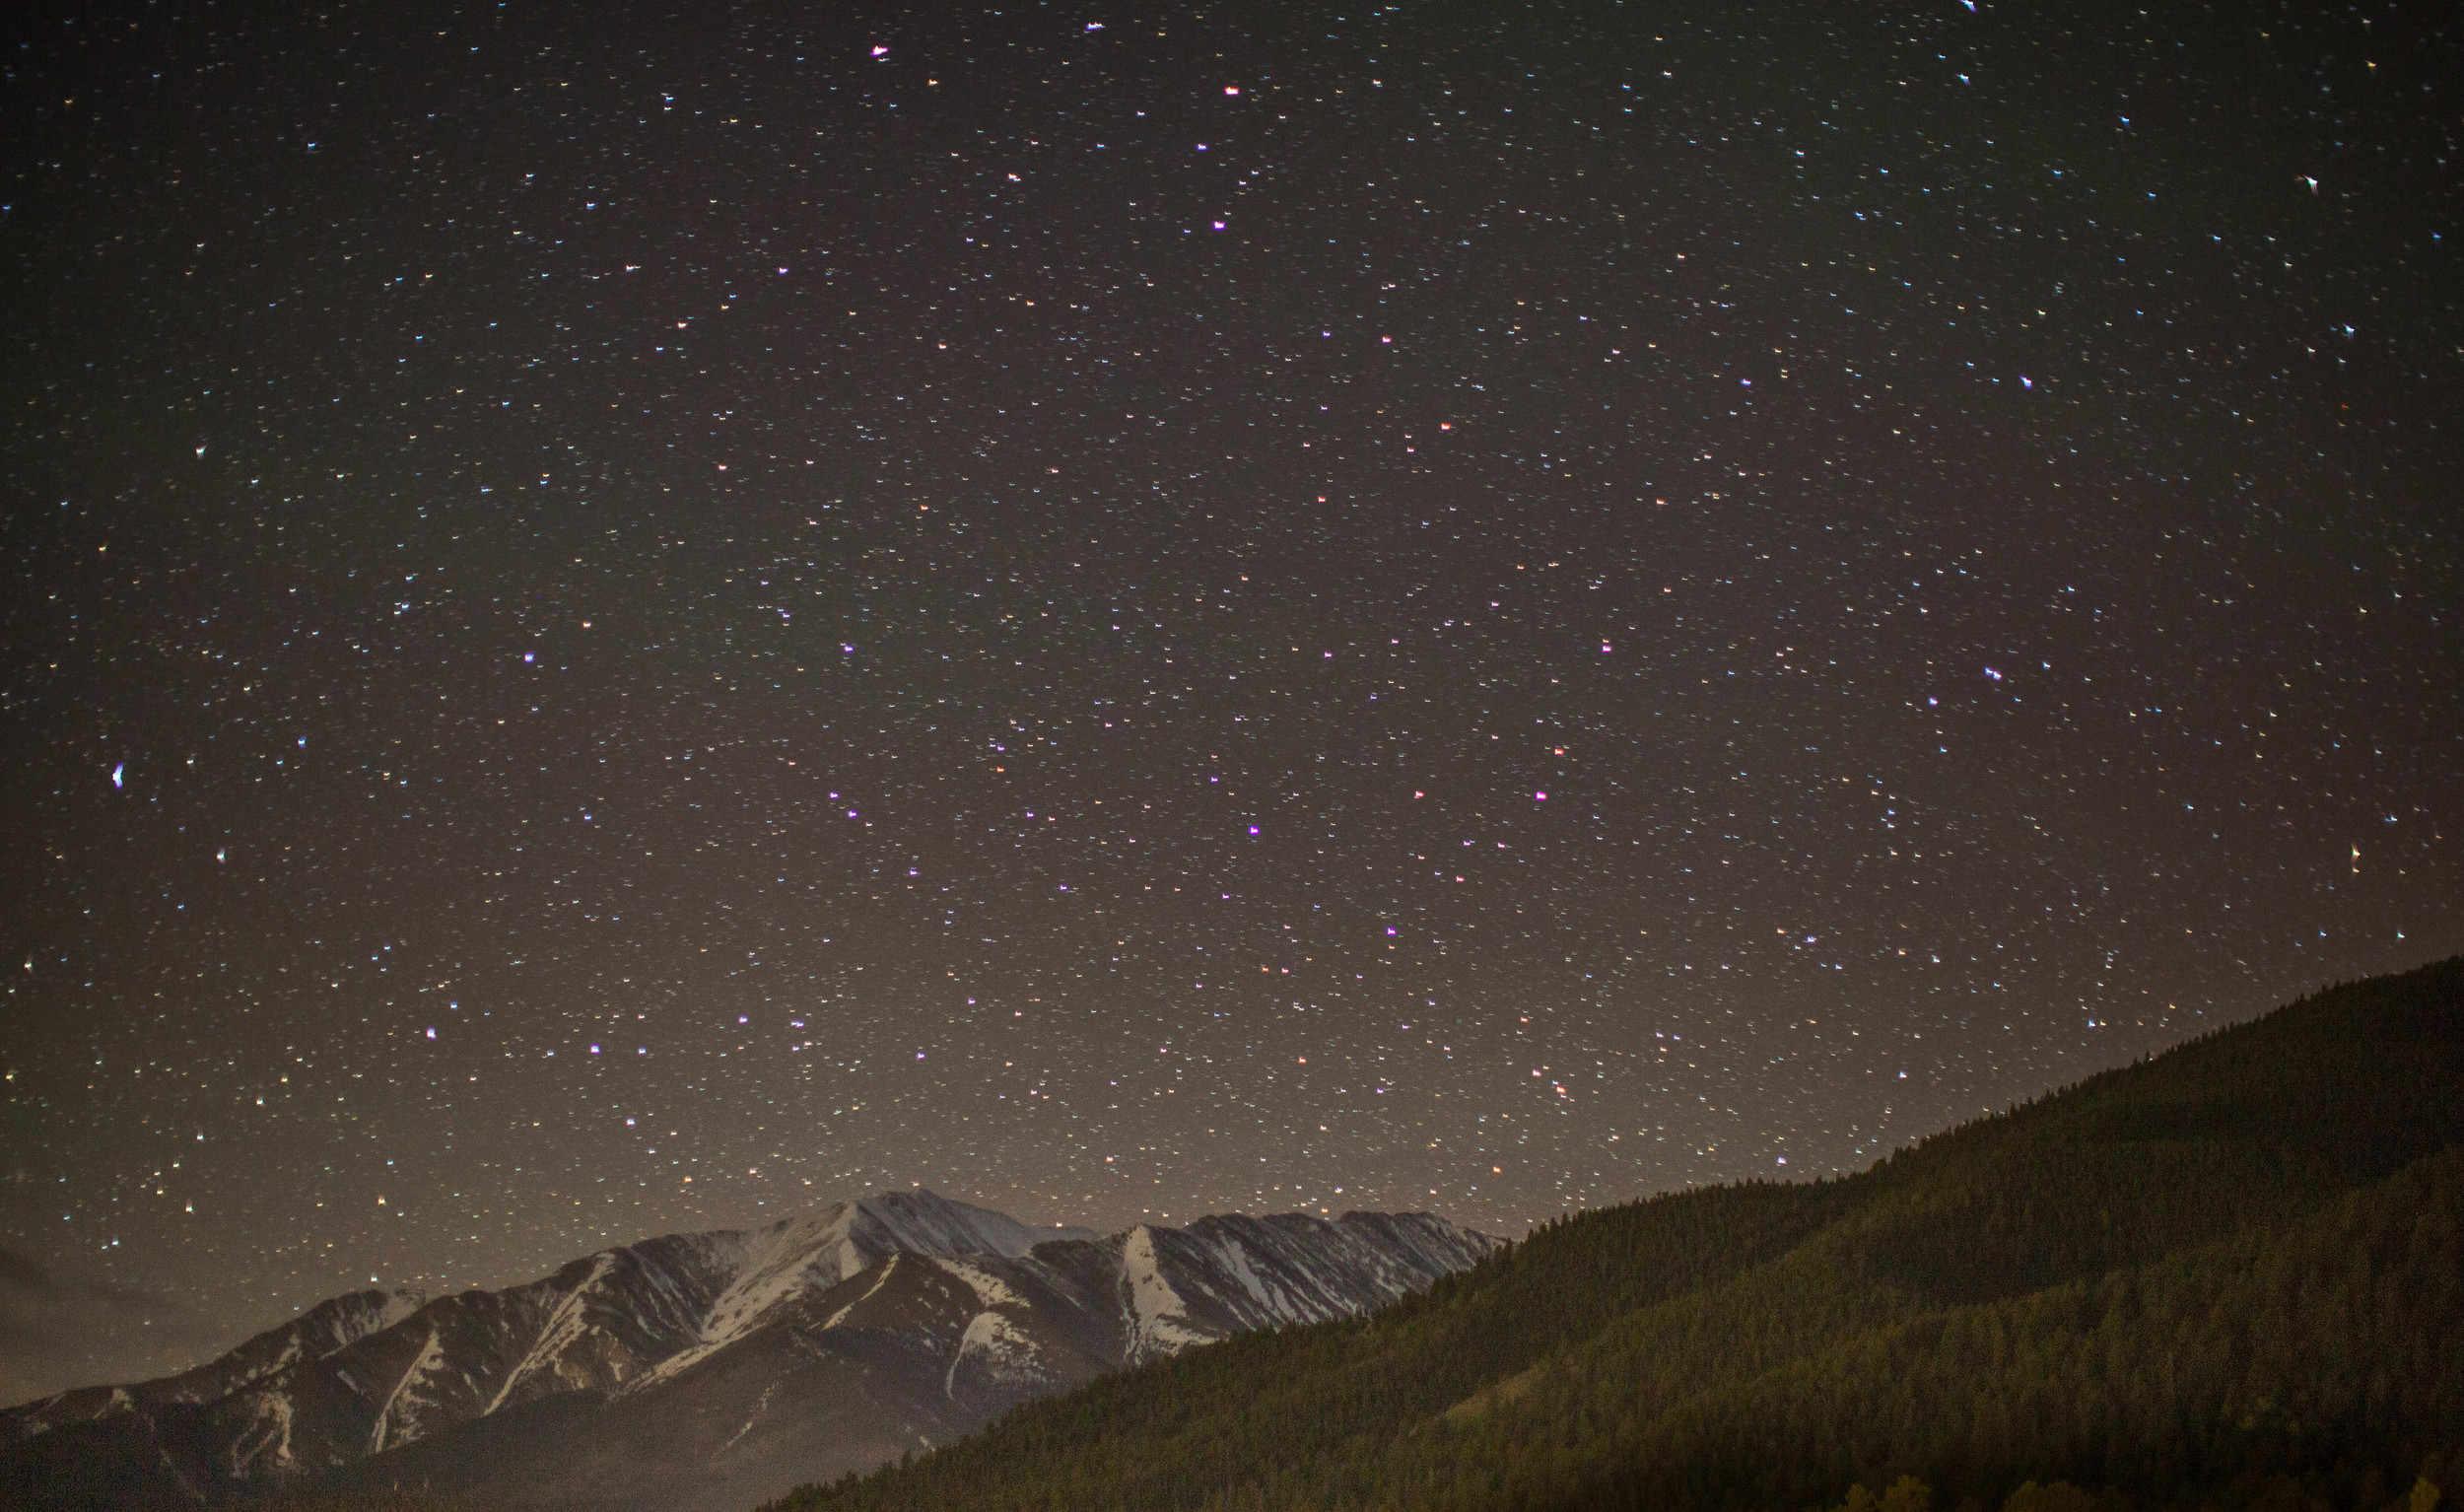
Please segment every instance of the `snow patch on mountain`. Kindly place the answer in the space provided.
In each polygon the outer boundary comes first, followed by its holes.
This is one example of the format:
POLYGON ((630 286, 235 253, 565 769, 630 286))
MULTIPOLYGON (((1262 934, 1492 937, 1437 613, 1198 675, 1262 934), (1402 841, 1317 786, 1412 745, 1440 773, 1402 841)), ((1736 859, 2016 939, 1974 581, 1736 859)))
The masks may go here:
POLYGON ((422 1434, 415 1412, 423 1404, 419 1391, 430 1377, 445 1368, 445 1358, 440 1330, 432 1325, 422 1347, 401 1375, 378 1412, 370 1437, 369 1454, 379 1453, 394 1444, 413 1441, 422 1434))
POLYGON ((985 1307, 1008 1306, 1025 1307, 1029 1305, 1026 1298, 987 1268, 956 1259, 942 1259, 935 1261, 940 1269, 966 1283, 985 1307))
POLYGON ((952 1401, 958 1400, 957 1384, 961 1371, 973 1363, 980 1372, 997 1382, 1039 1377, 1039 1353, 1032 1339, 1003 1315, 989 1310, 975 1315, 962 1335, 959 1345, 944 1376, 943 1393, 952 1401))
POLYGON ((834 1329, 865 1302, 881 1291, 896 1272, 901 1257, 893 1255, 882 1267, 871 1286, 866 1289, 862 1295, 839 1308, 822 1326, 823 1330, 834 1329))
POLYGON ((1123 1281, 1130 1306, 1132 1345, 1129 1358, 1140 1361, 1172 1353, 1193 1344, 1211 1340, 1211 1334, 1190 1327, 1187 1304, 1163 1273, 1153 1228, 1142 1224, 1130 1229, 1123 1248, 1123 1281))
POLYGON ((580 1339, 589 1325, 584 1309, 591 1291, 614 1270, 618 1252, 608 1250, 592 1258, 592 1270, 580 1283, 565 1293, 525 1356, 507 1377, 482 1413, 498 1411, 533 1375, 554 1371, 557 1358, 566 1347, 580 1339))
POLYGON ((291 1397, 280 1393, 259 1393, 252 1398, 250 1417, 233 1443, 227 1462, 229 1473, 236 1477, 244 1476, 249 1469, 260 1464, 286 1471, 294 1464, 290 1438, 295 1414, 291 1397))

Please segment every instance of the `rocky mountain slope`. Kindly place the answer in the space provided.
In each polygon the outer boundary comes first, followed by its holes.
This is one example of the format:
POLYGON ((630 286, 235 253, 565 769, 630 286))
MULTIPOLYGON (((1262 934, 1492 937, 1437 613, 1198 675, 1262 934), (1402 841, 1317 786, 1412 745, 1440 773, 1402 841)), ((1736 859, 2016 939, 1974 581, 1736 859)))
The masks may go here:
POLYGON ((1425 1215, 1208 1217, 1182 1229, 1142 1226, 1118 1234, 1030 1228, 1004 1215, 919 1191, 828 1204, 760 1229, 670 1235, 597 1253, 526 1285, 426 1301, 372 1291, 334 1299, 191 1373, 131 1387, 88 1388, 0 1413, 0 1493, 44 1508, 205 1502, 271 1484, 402 1485, 618 1506, 731 1507, 950 1440, 1024 1401, 1237 1332, 1362 1313, 1477 1261, 1495 1242, 1425 1215))

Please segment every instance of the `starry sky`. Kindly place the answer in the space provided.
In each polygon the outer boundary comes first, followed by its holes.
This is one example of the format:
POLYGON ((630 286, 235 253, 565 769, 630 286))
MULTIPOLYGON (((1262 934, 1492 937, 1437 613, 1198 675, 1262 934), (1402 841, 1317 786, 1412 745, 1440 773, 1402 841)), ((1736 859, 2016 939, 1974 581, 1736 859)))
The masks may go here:
POLYGON ((2458 20, 2439 4, 1605 3, 1392 5, 235 4, 21 10, 7 23, 0 540, 0 1381, 9 1397, 184 1366, 343 1288, 510 1285, 599 1246, 912 1183, 1042 1221, 1113 1226, 1228 1210, 1430 1209, 1491 1232, 1692 1183, 1814 1177, 2344 979, 2464 950, 2464 659, 2459 643, 2458 20))

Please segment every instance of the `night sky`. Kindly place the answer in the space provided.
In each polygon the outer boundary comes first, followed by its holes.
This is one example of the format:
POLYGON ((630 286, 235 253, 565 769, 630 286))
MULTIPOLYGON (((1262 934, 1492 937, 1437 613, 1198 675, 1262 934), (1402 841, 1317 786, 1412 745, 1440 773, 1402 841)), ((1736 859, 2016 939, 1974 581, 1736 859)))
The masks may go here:
POLYGON ((1113 1226, 1225 1210, 1430 1209, 1490 1232, 1691 1183, 1814 1177, 2344 979, 2464 950, 2464 475, 2456 12, 2445 4, 1749 4, 1020 6, 164 4, 16 12, 6 37, 1 592, 0 1396, 181 1367, 348 1287, 510 1285, 599 1246, 913 1183, 1040 1221, 1113 1226))

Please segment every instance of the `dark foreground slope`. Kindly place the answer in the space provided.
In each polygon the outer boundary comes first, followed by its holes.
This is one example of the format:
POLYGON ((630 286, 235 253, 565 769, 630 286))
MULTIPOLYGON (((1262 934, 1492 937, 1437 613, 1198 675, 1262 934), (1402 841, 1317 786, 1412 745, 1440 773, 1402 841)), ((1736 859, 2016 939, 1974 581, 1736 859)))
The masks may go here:
POLYGON ((2331 991, 2007 1114, 1956 1129, 1843 1182, 1704 1190, 1574 1218, 1367 1319, 1238 1339, 1022 1409, 978 1437, 905 1467, 787 1497, 792 1512, 924 1508, 1806 1508, 1907 1474, 1931 1482, 1938 1506, 1998 1505, 2021 1481, 2064 1479, 2148 1505, 2379 1508, 2464 1448, 2464 959, 2331 991))

